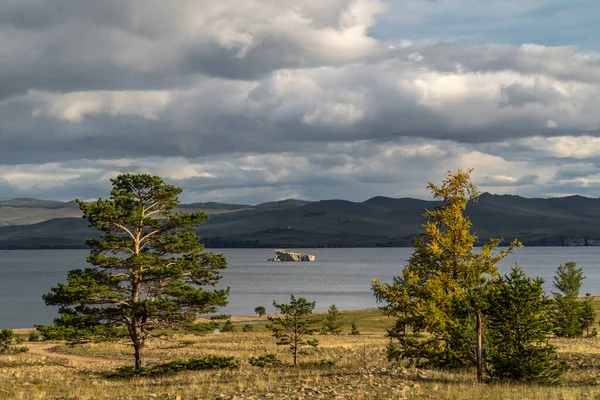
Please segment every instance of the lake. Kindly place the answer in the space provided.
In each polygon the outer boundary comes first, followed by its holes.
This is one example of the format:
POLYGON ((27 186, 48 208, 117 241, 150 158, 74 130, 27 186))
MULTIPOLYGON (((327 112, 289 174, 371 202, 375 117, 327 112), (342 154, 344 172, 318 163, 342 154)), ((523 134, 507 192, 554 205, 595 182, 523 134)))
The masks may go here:
MULTIPOLYGON (((223 271, 222 285, 231 287, 230 304, 221 312, 234 315, 251 315, 256 306, 264 305, 269 313, 273 311, 272 301, 287 302, 291 293, 317 302, 316 310, 325 311, 333 303, 340 309, 359 309, 377 306, 370 289, 370 283, 373 277, 391 283, 393 276, 398 275, 412 252, 411 248, 346 248, 342 249, 306 249, 305 252, 316 255, 317 262, 281 263, 267 262, 273 255, 273 249, 227 249, 210 251, 226 254, 229 268, 223 271)), ((44 305, 41 295, 48 292, 52 286, 65 281, 68 270, 85 267, 86 250, 45 250, 25 251, 0 251, 0 328, 19 328, 30 327, 36 324, 49 324, 56 316, 56 309, 44 305)), ((531 247, 519 249, 499 264, 500 271, 505 274, 516 261, 531 276, 541 276, 546 280, 546 290, 552 290, 552 278, 558 265, 572 260, 583 268, 586 276, 581 293, 600 293, 600 247, 531 247)))

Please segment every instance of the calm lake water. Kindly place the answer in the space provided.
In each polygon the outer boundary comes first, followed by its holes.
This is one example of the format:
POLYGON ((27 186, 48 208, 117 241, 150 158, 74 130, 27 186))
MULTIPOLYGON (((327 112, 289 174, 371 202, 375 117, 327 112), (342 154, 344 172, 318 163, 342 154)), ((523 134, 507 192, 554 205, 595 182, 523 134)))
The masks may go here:
MULTIPOLYGON (((274 311, 271 301, 286 302, 290 293, 317 301, 317 310, 324 311, 333 303, 340 309, 359 309, 377 306, 370 290, 370 283, 373 277, 390 283, 393 276, 398 275, 412 252, 412 248, 362 248, 358 249, 306 249, 307 253, 316 255, 317 261, 313 263, 277 263, 265 261, 273 256, 273 249, 228 249, 211 251, 226 254, 229 266, 227 270, 222 271, 222 285, 231 287, 230 304, 221 312, 234 315, 251 315, 256 306, 263 305, 270 312, 274 311)), ((19 328, 51 323, 56 316, 56 309, 44 305, 41 295, 48 292, 53 285, 65 281, 68 270, 85 267, 86 250, 50 250, 20 251, 0 251, 0 328, 19 328)), ((581 293, 600 293, 600 247, 532 247, 519 249, 499 265, 501 272, 505 274, 516 261, 531 276, 542 276, 546 281, 546 290, 550 290, 553 275, 559 264, 574 260, 583 268, 586 276, 581 293)))

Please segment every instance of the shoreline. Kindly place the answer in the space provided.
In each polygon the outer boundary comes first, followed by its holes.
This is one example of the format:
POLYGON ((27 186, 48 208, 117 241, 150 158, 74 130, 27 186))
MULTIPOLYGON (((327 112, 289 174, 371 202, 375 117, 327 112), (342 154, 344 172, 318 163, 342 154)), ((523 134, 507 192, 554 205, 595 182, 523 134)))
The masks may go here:
MULTIPOLYGON (((244 315, 236 316, 232 315, 228 320, 235 324, 236 323, 250 322, 261 321, 268 321, 268 317, 281 317, 283 314, 272 313, 274 314, 267 314, 261 318, 257 315, 244 315)), ((339 309, 340 314, 348 314, 372 311, 376 311, 380 309, 377 308, 367 308, 363 309, 357 309, 347 310, 339 309)), ((36 329, 33 327, 28 328, 5 328, 10 329, 16 334, 28 334, 36 329)), ((314 312, 310 315, 323 315, 327 314, 327 311, 320 311, 314 312)), ((199 318, 197 322, 211 322, 210 318, 199 318)), ((217 320, 220 321, 226 321, 224 320, 217 320)))

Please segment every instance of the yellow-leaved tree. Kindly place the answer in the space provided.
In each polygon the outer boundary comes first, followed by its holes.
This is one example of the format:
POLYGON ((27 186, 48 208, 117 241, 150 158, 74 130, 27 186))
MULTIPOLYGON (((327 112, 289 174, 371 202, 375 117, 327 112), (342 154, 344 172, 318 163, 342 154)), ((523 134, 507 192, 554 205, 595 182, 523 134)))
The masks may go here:
POLYGON ((480 193, 471 180, 472 170, 459 170, 455 173, 448 172, 440 186, 429 182, 428 189, 435 199, 441 200, 441 205, 432 210, 426 210, 424 215, 427 219, 424 233, 413 241, 413 252, 401 275, 395 277, 392 283, 385 283, 375 279, 372 284, 374 294, 386 314, 396 317, 396 323, 389 333, 388 359, 408 358, 422 365, 443 368, 459 368, 478 365, 478 379, 482 380, 482 290, 487 280, 498 275, 496 263, 522 244, 515 240, 504 250, 498 250, 501 239, 492 239, 478 249, 474 249, 478 239, 471 231, 472 223, 464 214, 468 203, 477 200, 480 193))

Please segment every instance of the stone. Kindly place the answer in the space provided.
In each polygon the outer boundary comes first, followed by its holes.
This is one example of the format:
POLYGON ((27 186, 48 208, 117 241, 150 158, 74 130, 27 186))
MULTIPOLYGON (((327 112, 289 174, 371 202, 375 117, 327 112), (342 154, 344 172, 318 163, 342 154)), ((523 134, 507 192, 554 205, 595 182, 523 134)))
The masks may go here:
POLYGON ((277 249, 275 252, 275 258, 267 260, 270 261, 275 261, 279 262, 288 261, 315 261, 315 256, 292 250, 277 249))

